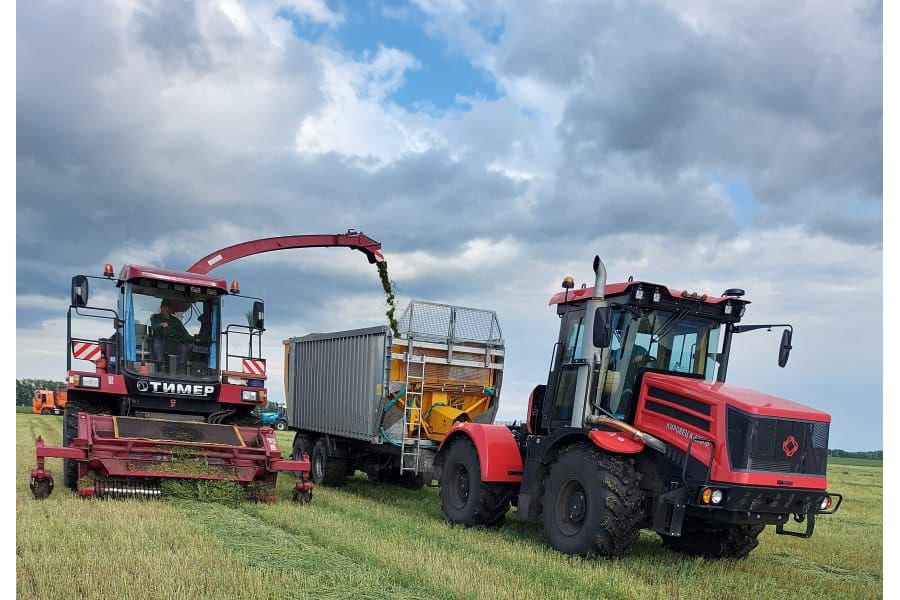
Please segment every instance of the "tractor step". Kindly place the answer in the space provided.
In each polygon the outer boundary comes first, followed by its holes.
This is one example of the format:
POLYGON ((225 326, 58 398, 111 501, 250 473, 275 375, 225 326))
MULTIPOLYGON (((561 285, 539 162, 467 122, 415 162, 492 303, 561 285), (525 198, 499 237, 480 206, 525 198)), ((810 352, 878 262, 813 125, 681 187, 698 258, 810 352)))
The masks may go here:
POLYGON ((653 524, 653 530, 661 534, 678 537, 681 533, 687 504, 688 496, 686 488, 680 487, 659 496, 655 505, 653 524))

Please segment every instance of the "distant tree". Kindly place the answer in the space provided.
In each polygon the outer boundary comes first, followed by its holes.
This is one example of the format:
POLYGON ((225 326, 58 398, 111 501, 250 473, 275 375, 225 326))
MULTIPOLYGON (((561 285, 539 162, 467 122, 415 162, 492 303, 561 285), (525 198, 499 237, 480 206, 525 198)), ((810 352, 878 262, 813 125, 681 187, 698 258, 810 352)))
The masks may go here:
POLYGON ((828 452, 829 456, 848 458, 857 458, 877 460, 883 460, 883 450, 861 451, 847 451, 840 449, 830 449, 828 452))
POLYGON ((65 382, 41 379, 34 379, 27 378, 25 379, 16 379, 16 405, 31 405, 32 400, 35 390, 40 389, 47 389, 51 390, 64 389, 66 386, 65 382))

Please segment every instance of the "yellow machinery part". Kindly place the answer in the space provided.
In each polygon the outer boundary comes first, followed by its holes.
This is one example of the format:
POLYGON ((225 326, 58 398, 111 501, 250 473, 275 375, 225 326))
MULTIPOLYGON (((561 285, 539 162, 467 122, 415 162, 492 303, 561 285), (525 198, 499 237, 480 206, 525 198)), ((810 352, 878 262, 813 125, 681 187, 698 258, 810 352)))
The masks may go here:
POLYGON ((439 405, 432 405, 426 420, 428 426, 429 438, 436 441, 442 441, 454 423, 455 422, 461 420, 469 421, 468 417, 465 412, 449 406, 439 405))

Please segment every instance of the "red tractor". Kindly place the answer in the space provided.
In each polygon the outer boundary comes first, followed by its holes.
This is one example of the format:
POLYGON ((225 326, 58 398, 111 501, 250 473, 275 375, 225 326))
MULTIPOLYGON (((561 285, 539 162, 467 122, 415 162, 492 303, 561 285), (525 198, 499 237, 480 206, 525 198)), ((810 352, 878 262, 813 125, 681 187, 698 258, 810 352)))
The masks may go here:
POLYGON ((345 234, 290 236, 250 241, 213 252, 184 272, 125 264, 116 278, 112 265, 105 265, 103 277, 76 276, 72 279, 70 307, 67 314, 67 339, 68 399, 65 410, 62 447, 46 446, 41 438, 36 439, 37 468, 31 471, 31 489, 36 498, 46 498, 53 489, 53 477, 45 465, 45 457, 64 458, 63 484, 83 496, 160 496, 164 480, 226 480, 240 482, 254 499, 272 501, 278 471, 290 471, 299 476, 292 496, 299 502, 311 499, 310 462, 306 456, 283 460, 274 430, 262 425, 254 409, 266 405, 266 362, 261 355, 264 309, 262 299, 240 296, 239 284, 206 274, 215 267, 252 254, 290 248, 344 246, 362 251, 372 263, 383 261, 379 243, 353 230, 345 234), (99 321, 108 334, 73 335, 73 322, 99 321), (223 303, 241 301, 238 323, 227 323, 223 317, 223 303), (92 302, 89 282, 108 287, 92 302))
POLYGON ((790 401, 725 383, 733 336, 757 329, 784 328, 778 362, 784 368, 791 348, 791 325, 739 325, 748 303, 741 289, 729 289, 720 298, 674 290, 660 284, 638 281, 606 285, 606 269, 598 257, 594 258, 595 286, 575 290, 571 277, 562 282, 564 290, 550 300, 562 322, 547 383, 536 387, 530 396, 527 420, 521 425, 457 424, 441 445, 435 462, 443 511, 450 524, 488 527, 502 523, 512 504, 520 521, 539 521, 550 546, 564 553, 585 556, 617 556, 626 552, 643 527, 659 533, 665 547, 687 554, 716 558, 745 556, 754 548, 765 525, 775 525, 778 534, 811 537, 817 515, 835 513, 843 497, 827 491, 826 468, 830 415, 790 401), (786 529, 790 519, 804 524, 802 532, 786 529))

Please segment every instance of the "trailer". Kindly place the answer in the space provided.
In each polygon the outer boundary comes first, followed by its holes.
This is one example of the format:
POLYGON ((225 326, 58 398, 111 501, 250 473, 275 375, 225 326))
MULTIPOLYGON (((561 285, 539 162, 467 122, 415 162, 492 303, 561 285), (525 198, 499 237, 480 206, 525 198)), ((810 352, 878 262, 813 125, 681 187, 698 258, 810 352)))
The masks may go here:
POLYGON ((433 459, 438 446, 456 422, 492 423, 498 409, 504 358, 504 344, 497 316, 493 311, 413 300, 400 317, 396 335, 387 325, 328 333, 315 333, 285 340, 285 378, 288 426, 296 431, 292 452, 293 457, 310 456, 314 484, 341 486, 357 469, 365 472, 370 480, 399 484, 413 488, 430 483, 433 477, 433 459))

